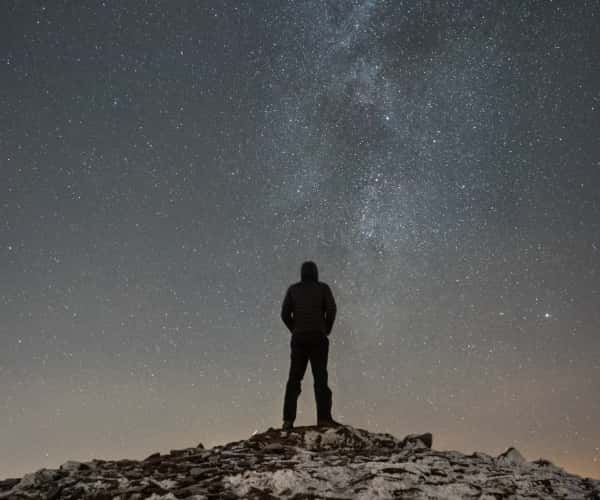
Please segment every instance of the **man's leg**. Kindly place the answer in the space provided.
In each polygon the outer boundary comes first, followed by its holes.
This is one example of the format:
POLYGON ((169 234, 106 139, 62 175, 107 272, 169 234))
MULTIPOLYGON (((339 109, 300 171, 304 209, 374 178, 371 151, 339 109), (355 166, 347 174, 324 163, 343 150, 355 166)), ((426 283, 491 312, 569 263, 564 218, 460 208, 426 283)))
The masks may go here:
POLYGON ((297 400, 301 392, 301 382, 304 376, 308 364, 309 356, 306 344, 299 338, 292 336, 291 345, 291 362, 284 400, 283 417, 284 421, 295 422, 297 407, 297 400))
POLYGON ((332 393, 328 385, 328 376, 327 367, 329 344, 329 339, 324 335, 318 338, 311 351, 310 361, 314 380, 314 387, 317 409, 317 421, 332 420, 331 410, 332 406, 332 393))

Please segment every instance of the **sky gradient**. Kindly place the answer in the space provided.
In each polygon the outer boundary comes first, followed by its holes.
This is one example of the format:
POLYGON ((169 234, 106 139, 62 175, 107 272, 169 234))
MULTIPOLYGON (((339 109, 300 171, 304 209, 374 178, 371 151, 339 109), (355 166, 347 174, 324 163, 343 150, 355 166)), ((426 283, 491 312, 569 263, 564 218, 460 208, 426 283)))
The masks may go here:
MULTIPOLYGON (((9 0, 0 3, 0 449, 0 479, 75 460, 137 458, 186 446, 223 444, 281 424, 284 387, 289 367, 289 335, 279 315, 286 287, 298 280, 302 260, 314 260, 337 300, 338 317, 331 336, 329 369, 334 418, 351 425, 397 436, 432 431, 434 448, 497 454, 514 445, 530 460, 544 457, 576 474, 600 479, 600 30, 600 4, 596 1, 307 1, 197 2, 139 1, 28 2, 9 0)), ((310 371, 306 372, 296 425, 312 424, 316 418, 310 371)))

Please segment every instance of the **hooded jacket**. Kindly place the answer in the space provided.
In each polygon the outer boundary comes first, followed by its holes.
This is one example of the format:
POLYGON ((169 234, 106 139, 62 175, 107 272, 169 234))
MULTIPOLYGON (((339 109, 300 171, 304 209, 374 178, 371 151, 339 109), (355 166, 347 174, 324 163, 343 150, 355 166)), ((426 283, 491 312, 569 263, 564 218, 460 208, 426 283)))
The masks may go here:
POLYGON ((326 283, 318 281, 318 270, 315 262, 304 262, 301 268, 301 281, 293 284, 288 288, 282 305, 281 318, 292 334, 318 333, 330 335, 335 319, 337 307, 330 288, 326 283))

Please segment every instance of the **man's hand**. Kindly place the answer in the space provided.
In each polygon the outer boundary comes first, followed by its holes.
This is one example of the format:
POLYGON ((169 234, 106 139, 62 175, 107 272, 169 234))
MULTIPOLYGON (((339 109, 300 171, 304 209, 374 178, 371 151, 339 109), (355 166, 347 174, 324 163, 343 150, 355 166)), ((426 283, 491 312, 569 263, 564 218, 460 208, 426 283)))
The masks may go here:
POLYGON ((293 317, 293 305, 291 297, 290 288, 288 288, 282 305, 281 316, 282 319, 285 324, 290 332, 293 333, 293 328, 294 324, 293 317))
POLYGON ((325 284, 325 320, 327 336, 331 333, 334 322, 336 317, 337 307, 333 295, 329 286, 325 284))

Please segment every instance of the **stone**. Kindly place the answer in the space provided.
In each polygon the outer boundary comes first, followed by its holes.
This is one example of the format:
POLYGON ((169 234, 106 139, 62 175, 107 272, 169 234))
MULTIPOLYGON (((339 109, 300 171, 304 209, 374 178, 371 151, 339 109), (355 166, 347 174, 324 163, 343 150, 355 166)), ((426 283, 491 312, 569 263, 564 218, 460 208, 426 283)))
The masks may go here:
POLYGON ((401 447, 414 448, 426 448, 431 449, 432 445, 433 438, 431 433, 425 433, 423 434, 413 434, 407 435, 401 443, 401 447))
POLYGON ((279 443, 269 443, 261 449, 265 452, 269 452, 280 453, 284 451, 285 447, 279 443))
POLYGON ((22 478, 18 485, 19 488, 24 488, 40 486, 42 484, 53 481, 57 476, 57 470, 53 469, 42 468, 35 472, 27 474, 22 478))
POLYGON ((526 461, 522 455, 517 449, 513 447, 509 447, 506 451, 501 454, 496 458, 496 462, 500 465, 514 466, 518 466, 523 465, 526 461))
POLYGON ((528 463, 514 447, 497 457, 478 452, 469 455, 453 450, 432 450, 432 433, 410 434, 402 439, 383 433, 375 433, 348 425, 338 428, 298 427, 286 435, 275 430, 254 434, 249 438, 208 449, 172 450, 171 454, 154 453, 144 460, 95 460, 85 464, 75 461, 66 461, 58 470, 43 469, 22 478, 0 481, 0 500, 62 500, 141 500, 146 498, 192 500, 251 498, 273 499, 278 498, 477 498, 488 500, 503 498, 583 498, 599 500, 600 481, 581 478, 564 470, 543 459, 528 463))
POLYGON ((69 460, 61 465, 59 466, 60 470, 71 472, 75 472, 81 469, 87 468, 88 467, 84 464, 80 462, 71 460, 69 460))
POLYGON ((0 480, 0 490, 8 490, 15 486, 16 485, 22 480, 18 478, 6 478, 8 479, 0 480))
POLYGON ((158 459, 160 459, 161 455, 159 452, 155 452, 144 459, 144 461, 154 461, 158 459))
POLYGON ((199 476, 203 474, 205 469, 200 467, 192 467, 194 468, 190 469, 190 474, 193 476, 199 476))

